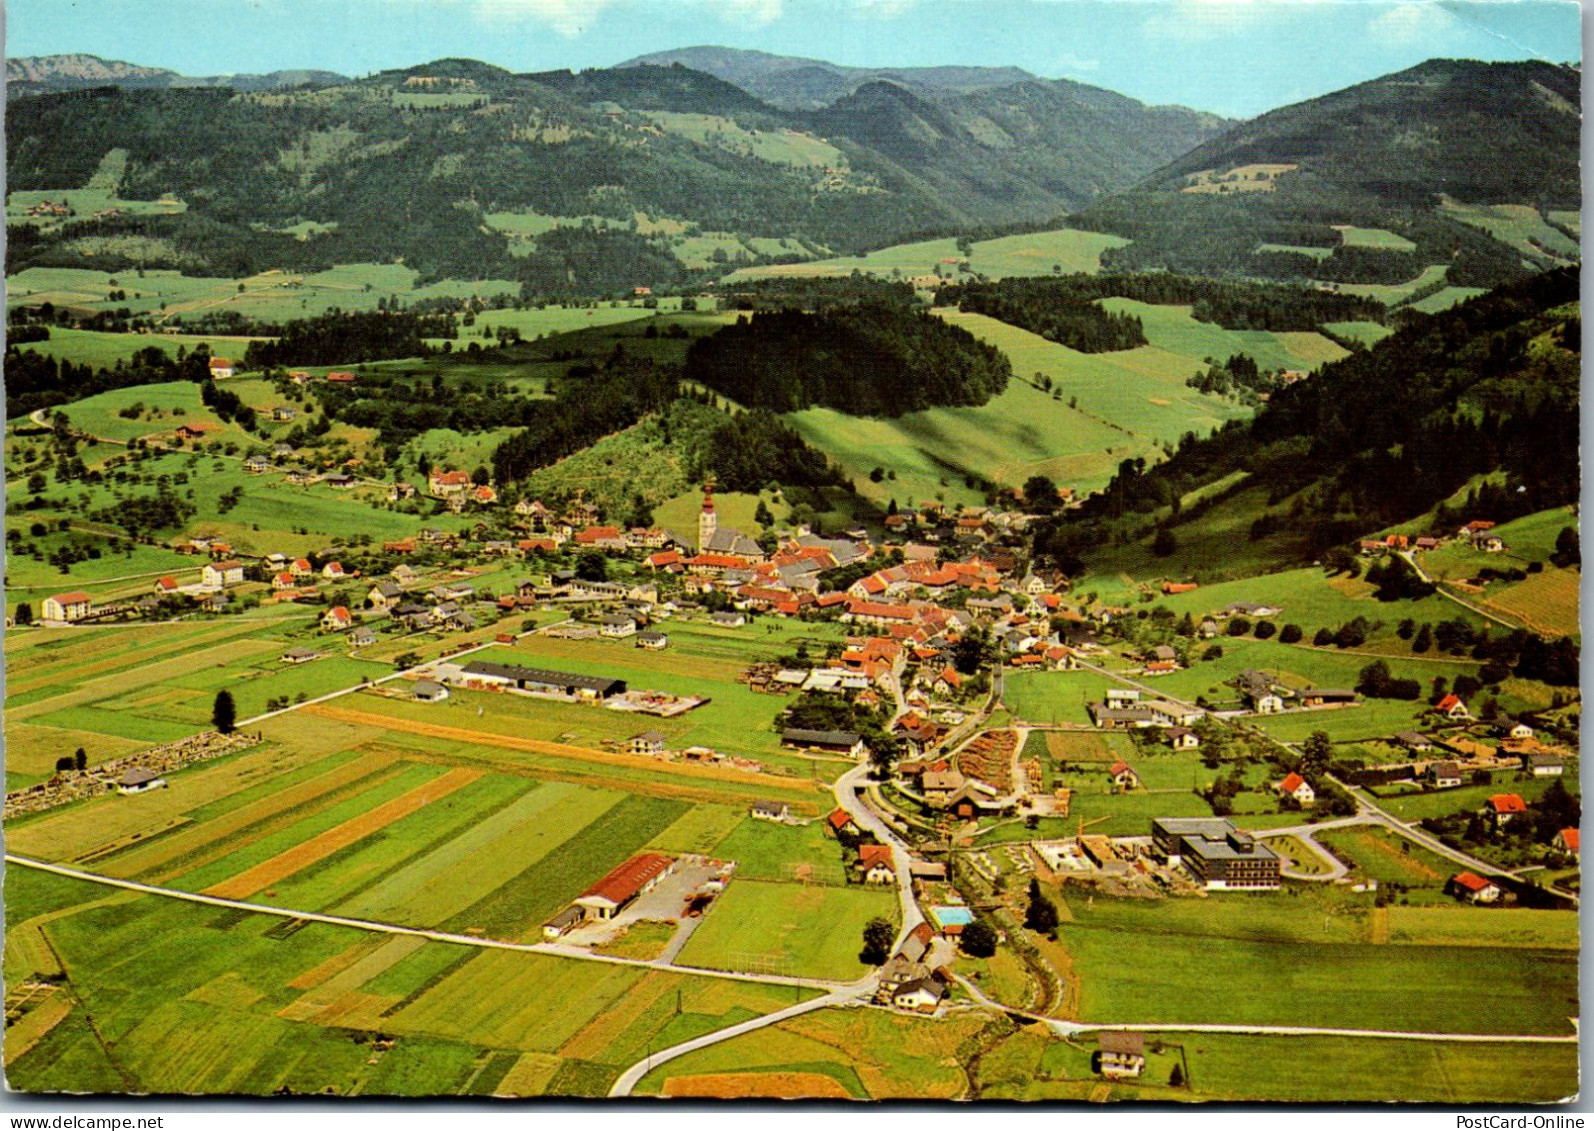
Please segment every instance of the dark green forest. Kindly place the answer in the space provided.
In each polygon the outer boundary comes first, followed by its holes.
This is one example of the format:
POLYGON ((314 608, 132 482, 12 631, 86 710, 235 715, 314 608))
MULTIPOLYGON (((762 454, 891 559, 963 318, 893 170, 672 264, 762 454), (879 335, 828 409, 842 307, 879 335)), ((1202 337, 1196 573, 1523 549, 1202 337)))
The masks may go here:
POLYGON ((788 310, 756 313, 692 344, 687 354, 684 375, 742 404, 783 413, 821 405, 856 415, 892 417, 930 407, 982 404, 1005 389, 1012 369, 1002 352, 936 317, 897 306, 876 304, 834 308, 813 314, 788 310))

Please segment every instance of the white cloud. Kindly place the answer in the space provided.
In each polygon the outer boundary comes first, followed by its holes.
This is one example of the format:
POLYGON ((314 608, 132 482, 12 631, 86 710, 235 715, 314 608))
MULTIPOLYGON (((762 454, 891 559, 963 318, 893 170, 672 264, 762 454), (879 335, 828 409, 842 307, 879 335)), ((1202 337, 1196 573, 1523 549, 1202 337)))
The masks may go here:
POLYGON ((709 0, 707 7, 723 21, 738 27, 756 28, 765 26, 782 16, 785 0, 709 0))
POLYGON ((1142 32, 1154 38, 1189 41, 1210 40, 1248 28, 1271 17, 1282 14, 1288 17, 1290 10, 1315 0, 1188 0, 1167 0, 1152 4, 1153 12, 1142 24, 1142 32))
POLYGON ((612 4, 613 0, 471 0, 472 10, 477 19, 487 23, 529 20, 543 24, 564 38, 575 38, 585 33, 599 14, 612 4))
POLYGON ((919 6, 920 0, 850 0, 855 13, 863 18, 887 20, 898 18, 919 6))
POLYGON ((1062 72, 1067 73, 1093 72, 1099 69, 1101 65, 1101 60, 1093 58, 1085 58, 1072 54, 1064 54, 1057 59, 1057 66, 1062 72))
POLYGON ((1370 34, 1383 44, 1404 46, 1434 42, 1447 38, 1456 30, 1455 19, 1442 5, 1431 0, 1395 4, 1370 21, 1368 28, 1370 34))

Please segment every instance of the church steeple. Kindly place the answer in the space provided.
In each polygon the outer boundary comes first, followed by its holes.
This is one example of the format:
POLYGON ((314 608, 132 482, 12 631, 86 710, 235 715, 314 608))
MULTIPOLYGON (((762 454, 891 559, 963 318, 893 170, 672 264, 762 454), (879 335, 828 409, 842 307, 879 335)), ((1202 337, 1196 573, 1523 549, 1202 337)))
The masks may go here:
POLYGON ((704 498, 698 521, 698 552, 706 552, 717 530, 717 515, 713 500, 713 481, 711 477, 704 483, 704 498))

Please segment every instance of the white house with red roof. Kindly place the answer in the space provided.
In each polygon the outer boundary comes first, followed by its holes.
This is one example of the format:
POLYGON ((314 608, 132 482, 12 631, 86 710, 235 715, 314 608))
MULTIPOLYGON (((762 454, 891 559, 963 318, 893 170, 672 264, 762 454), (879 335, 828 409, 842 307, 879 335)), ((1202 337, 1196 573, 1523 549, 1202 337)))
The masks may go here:
POLYGON ((321 619, 321 625, 324 630, 331 631, 344 631, 352 627, 353 623, 352 615, 347 607, 339 605, 329 609, 321 619))
POLYGON ((238 560, 226 559, 206 564, 201 571, 201 580, 204 585, 211 587, 223 587, 236 584, 241 584, 244 580, 244 566, 238 560))
POLYGON ((1514 820, 1527 815, 1527 806, 1522 797, 1513 793, 1494 794, 1489 798, 1482 812, 1484 816, 1492 821, 1496 827, 1502 827, 1514 820))
POLYGON ((1471 717, 1468 709, 1464 701, 1454 694, 1448 694, 1435 705, 1434 710, 1445 717, 1453 719, 1467 719, 1471 717))
POLYGON ((1282 796, 1288 796, 1292 798, 1302 806, 1311 806, 1315 804, 1315 792, 1310 784, 1298 773, 1291 772, 1276 787, 1277 792, 1282 796))
POLYGON ((75 591, 45 598, 40 611, 44 620, 72 622, 83 619, 92 614, 92 596, 86 592, 75 591))
POLYGON ((1557 834, 1552 843, 1556 849, 1574 856, 1580 856, 1580 830, 1576 828, 1563 828, 1557 834))
POLYGON ((889 884, 895 881, 895 871, 892 850, 889 845, 871 844, 860 846, 858 865, 867 884, 889 884))
POLYGON ((162 576, 155 581, 153 589, 156 595, 162 596, 175 595, 181 587, 174 576, 162 576))
POLYGON ((275 574, 273 580, 273 589, 278 592, 296 588, 297 580, 292 572, 283 571, 275 574))
POLYGON ((1498 901, 1503 893, 1498 885, 1469 871, 1456 874, 1450 881, 1451 891, 1461 900, 1475 904, 1490 904, 1498 901))
POLYGON ((323 568, 321 572, 324 577, 330 580, 341 579, 345 577, 346 573, 340 562, 333 561, 327 563, 323 568))
POLYGON ((462 494, 470 488, 471 483, 469 474, 459 470, 433 470, 428 474, 428 493, 434 497, 445 498, 462 494))
POLYGON ((231 378, 235 371, 232 361, 226 357, 212 356, 207 364, 210 377, 217 380, 231 378))
POLYGON ((1139 787, 1141 783, 1138 773, 1126 762, 1119 760, 1112 764, 1108 771, 1110 778, 1114 785, 1123 790, 1130 791, 1139 787))

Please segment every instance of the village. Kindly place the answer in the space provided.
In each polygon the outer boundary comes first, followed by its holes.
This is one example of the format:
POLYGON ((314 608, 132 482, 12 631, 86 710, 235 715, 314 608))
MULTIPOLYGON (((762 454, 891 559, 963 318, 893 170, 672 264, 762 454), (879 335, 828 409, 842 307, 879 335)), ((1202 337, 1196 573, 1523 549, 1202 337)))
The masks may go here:
MULTIPOLYGON (((223 539, 190 533, 176 548, 201 560, 192 574, 162 574, 139 601, 99 603, 85 591, 47 597, 33 623, 65 627, 232 616, 258 609, 302 610, 276 660, 284 672, 381 656, 390 674, 265 702, 265 719, 346 696, 447 720, 560 712, 553 750, 591 749, 626 766, 667 765, 672 773, 751 775, 785 787, 805 768, 835 799, 827 811, 774 792, 745 811, 770 836, 803 836, 809 861, 783 868, 831 870, 844 889, 892 894, 901 914, 866 944, 869 1002, 917 1016, 952 1016, 1023 983, 1028 1006, 1054 1008, 1058 974, 1030 932, 1047 929, 1064 897, 1152 902, 1283 898, 1294 887, 1337 888, 1368 909, 1411 896, 1345 844, 1347 835, 1388 837, 1443 868, 1425 897, 1473 908, 1576 906, 1578 838, 1573 801, 1543 785, 1575 772, 1573 747, 1526 715, 1476 717, 1463 695, 1446 690, 1376 742, 1345 743, 1363 757, 1337 756, 1329 732, 1385 693, 1364 671, 1356 686, 1325 686, 1275 668, 1229 668, 1199 695, 1188 681, 1228 643, 1287 613, 1287 602, 1232 601, 1179 624, 1076 593, 1062 574, 1026 569, 1020 543, 1028 515, 986 508, 897 510, 879 540, 863 527, 826 536, 801 528, 755 538, 720 523, 712 483, 704 488, 695 532, 618 527, 581 499, 501 503, 494 488, 460 471, 433 469, 426 495, 443 513, 493 516, 473 533, 423 528, 416 537, 302 554, 244 555, 223 539), (765 636, 765 654, 738 667, 734 710, 714 686, 683 686, 671 673, 710 637, 754 649, 765 636), (1005 947, 1016 964, 994 982, 991 956, 1005 947), (1397 815, 1415 797, 1434 813, 1416 821, 1397 815), (1275 738, 1268 726, 1323 727, 1275 738)), ((536 944, 564 956, 634 954, 663 969, 690 968, 717 934, 740 934, 740 894, 767 884, 739 852, 638 850, 543 919, 536 944)), ((42 812, 86 798, 174 788, 168 772, 239 746, 223 742, 84 768, 66 760, 52 780, 7 795, 7 815, 42 812)), ((1104 1080, 1135 1081, 1148 1062, 1142 1033, 1111 1029, 1090 1034, 1093 1070, 1104 1080)), ((716 961, 753 976, 799 978, 791 962, 735 951, 716 961)), ((1369 559, 1439 548, 1439 538, 1361 543, 1369 559)), ((1168 579, 1140 597, 1200 600, 1199 584, 1168 579)), ((1471 523, 1455 536, 1492 553, 1490 523, 1471 523)), ((389 488, 389 502, 412 501, 404 483, 389 488)), ((257 455, 249 471, 282 470, 257 455)))

